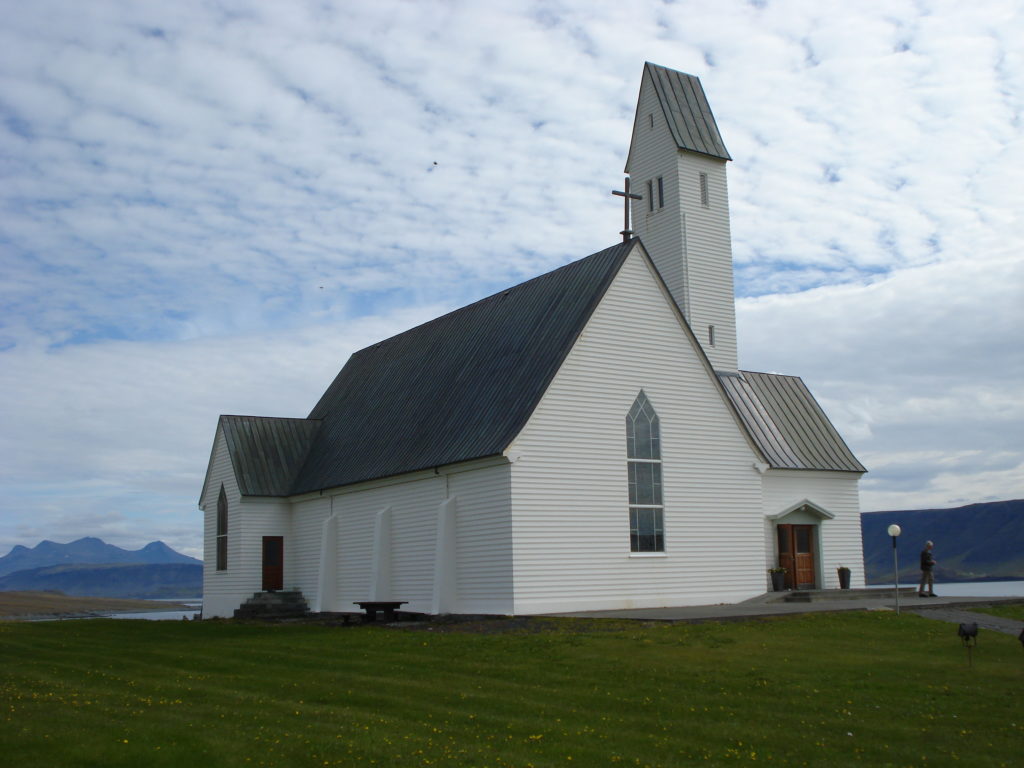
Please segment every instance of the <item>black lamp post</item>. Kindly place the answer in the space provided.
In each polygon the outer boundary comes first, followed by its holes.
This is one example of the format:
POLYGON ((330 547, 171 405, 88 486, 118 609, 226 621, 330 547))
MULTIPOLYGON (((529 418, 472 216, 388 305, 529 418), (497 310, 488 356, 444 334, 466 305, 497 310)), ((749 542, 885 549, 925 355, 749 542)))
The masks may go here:
POLYGON ((887 532, 892 538, 894 565, 894 581, 896 605, 896 614, 900 614, 898 571, 897 538, 901 533, 901 527, 897 524, 893 524, 888 527, 887 532))

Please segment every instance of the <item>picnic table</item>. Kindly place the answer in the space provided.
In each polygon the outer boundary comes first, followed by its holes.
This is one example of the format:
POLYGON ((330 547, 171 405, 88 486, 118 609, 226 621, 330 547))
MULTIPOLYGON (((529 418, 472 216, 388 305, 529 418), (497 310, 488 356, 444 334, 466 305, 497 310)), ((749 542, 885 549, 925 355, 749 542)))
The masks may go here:
POLYGON ((378 612, 383 612, 386 621, 395 621, 395 612, 408 602, 406 601, 355 601, 354 604, 360 607, 366 613, 366 622, 372 622, 376 620, 376 616, 378 612))

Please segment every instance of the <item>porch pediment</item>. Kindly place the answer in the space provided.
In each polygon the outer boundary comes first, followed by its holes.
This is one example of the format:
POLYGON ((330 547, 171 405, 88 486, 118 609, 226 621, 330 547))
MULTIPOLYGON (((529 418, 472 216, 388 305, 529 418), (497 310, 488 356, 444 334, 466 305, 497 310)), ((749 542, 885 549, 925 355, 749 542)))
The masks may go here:
POLYGON ((834 514, 809 500, 805 499, 786 508, 778 513, 767 515, 767 519, 777 522, 800 522, 797 518, 814 523, 823 520, 830 520, 836 518, 834 514), (785 520, 792 516, 793 520, 785 520))

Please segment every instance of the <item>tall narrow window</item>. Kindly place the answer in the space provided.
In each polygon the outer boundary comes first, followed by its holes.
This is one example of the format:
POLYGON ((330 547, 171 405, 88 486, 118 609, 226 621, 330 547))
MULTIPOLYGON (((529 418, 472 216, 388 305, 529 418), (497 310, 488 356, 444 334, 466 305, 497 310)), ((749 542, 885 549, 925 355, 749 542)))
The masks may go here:
POLYGON ((653 114, 654 113, 649 113, 648 118, 649 126, 649 130, 653 130, 654 125, 653 114))
POLYGON ((710 346, 715 347, 715 325, 708 325, 708 341, 710 346))
POLYGON ((216 570, 221 571, 227 569, 227 544, 228 522, 228 505, 226 493, 223 484, 220 490, 217 505, 216 538, 216 570))
POLYGON ((653 212, 654 206, 653 181, 649 180, 647 183, 647 190, 648 212, 653 212))
POLYGON ((663 177, 657 177, 658 197, 658 207, 663 208, 665 203, 664 202, 664 188, 663 177))
POLYGON ((700 199, 702 207, 709 207, 708 173, 701 172, 699 175, 700 195, 700 199))
POLYGON ((630 548, 632 552, 664 552, 662 482, 659 419, 642 389, 626 417, 630 533, 630 548))

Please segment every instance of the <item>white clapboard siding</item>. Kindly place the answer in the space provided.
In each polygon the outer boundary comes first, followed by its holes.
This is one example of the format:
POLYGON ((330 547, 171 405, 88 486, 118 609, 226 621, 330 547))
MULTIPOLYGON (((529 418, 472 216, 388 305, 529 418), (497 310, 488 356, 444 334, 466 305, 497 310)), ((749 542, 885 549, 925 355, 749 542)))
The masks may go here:
POLYGON ((323 525, 330 512, 331 500, 325 497, 320 497, 292 505, 292 523, 291 537, 285 541, 285 553, 284 568, 286 589, 300 590, 311 607, 315 605, 319 594, 319 569, 321 556, 323 525))
POLYGON ((678 151, 648 73, 645 68, 638 104, 638 109, 630 148, 629 171, 632 192, 642 195, 644 199, 633 202, 631 208, 633 229, 640 238, 686 317, 691 312, 685 301, 686 289, 685 281, 682 207, 679 200, 678 151), (665 193, 665 207, 658 207, 657 177, 663 177, 665 193), (653 212, 650 208, 648 181, 653 185, 653 212))
POLYGON ((633 226, 716 369, 737 370, 737 357, 730 222, 725 160, 678 149, 672 135, 648 72, 644 71, 629 158, 629 171, 633 190, 645 198, 632 204, 633 226), (708 175, 709 206, 705 207, 700 198, 700 173, 708 175), (665 207, 659 207, 657 177, 664 179, 665 207), (654 210, 650 211, 647 181, 654 181, 654 210), (715 345, 708 344, 708 328, 711 324, 715 326, 715 345))
POLYGON ((407 601, 406 610, 430 612, 434 584, 437 523, 441 505, 448 496, 456 497, 456 577, 459 612, 510 613, 512 606, 509 467, 503 464, 476 469, 449 468, 431 476, 410 476, 409 481, 342 489, 331 495, 294 503, 293 542, 286 546, 286 578, 314 604, 318 595, 321 539, 324 521, 333 513, 338 521, 336 572, 337 597, 333 605, 322 605, 323 610, 353 611, 353 603, 370 598, 374 575, 375 524, 380 511, 388 510, 389 577, 382 598, 407 601))
POLYGON ((687 289, 691 312, 687 318, 715 368, 719 370, 737 370, 737 346, 729 206, 725 160, 682 151, 678 153, 679 201, 684 213, 687 289), (708 174, 709 204, 706 208, 700 203, 700 173, 708 174), (707 329, 711 324, 715 329, 715 344, 709 347, 707 329))
POLYGON ((456 500, 456 553, 457 611, 463 613, 513 614, 511 491, 510 468, 508 464, 449 474, 449 492, 456 500))
POLYGON ((386 505, 392 508, 391 555, 392 599, 408 602, 407 610, 430 612, 435 570, 436 528, 440 506, 446 497, 446 483, 444 477, 435 477, 392 487, 384 491, 369 492, 387 498, 386 505))
POLYGON ((311 603, 316 599, 319 585, 323 523, 331 513, 337 517, 336 604, 322 606, 322 610, 355 611, 353 603, 369 599, 372 591, 374 554, 374 533, 377 515, 384 509, 390 509, 390 582, 386 597, 409 602, 407 610, 428 611, 432 597, 436 522, 439 507, 445 496, 445 477, 432 476, 382 486, 342 489, 332 495, 295 503, 296 548, 305 552, 301 579, 298 585, 311 603))
MULTIPOLYGON (((835 517, 819 521, 819 567, 823 588, 834 589, 839 587, 837 568, 844 566, 851 569, 851 588, 864 587, 864 570, 858 483, 858 473, 790 470, 769 470, 764 477, 764 512, 766 516, 780 514, 805 501, 809 501, 835 517)), ((768 566, 774 565, 776 547, 774 526, 770 524, 766 528, 766 552, 769 557, 768 566)))
POLYGON ((752 465, 757 459, 716 384, 638 249, 628 258, 508 455, 512 460, 515 613, 594 608, 619 608, 696 604, 746 599, 764 591, 761 478, 752 465), (630 554, 625 429, 625 416, 642 388, 659 415, 662 441, 666 552, 661 557, 630 554))
POLYGON ((288 536, 288 504, 284 501, 265 499, 241 499, 222 430, 218 428, 208 480, 201 506, 204 511, 204 572, 203 617, 232 617, 234 609, 262 587, 262 536, 288 536), (228 529, 227 570, 216 571, 216 529, 217 501, 222 484, 228 500, 228 529))
POLYGON ((338 521, 337 534, 338 538, 336 563, 337 573, 336 591, 338 602, 334 609, 341 611, 358 610, 352 603, 370 599, 373 580, 373 554, 376 514, 386 507, 380 501, 353 493, 351 498, 344 494, 334 498, 334 506, 338 521))

